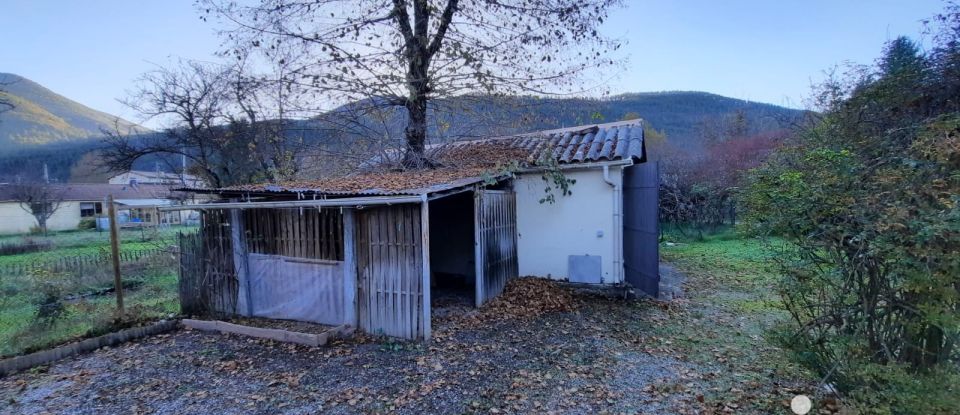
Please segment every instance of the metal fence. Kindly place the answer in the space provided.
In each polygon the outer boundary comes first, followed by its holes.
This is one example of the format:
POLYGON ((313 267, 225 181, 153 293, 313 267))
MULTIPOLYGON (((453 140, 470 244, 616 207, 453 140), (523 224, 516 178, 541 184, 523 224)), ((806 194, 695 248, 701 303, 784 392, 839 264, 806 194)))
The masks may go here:
POLYGON ((0 294, 0 356, 10 356, 46 348, 82 337, 96 335, 145 321, 169 317, 180 312, 178 293, 178 266, 179 258, 178 235, 196 233, 196 227, 178 226, 163 228, 123 229, 118 231, 116 258, 119 264, 119 291, 116 278, 110 232, 94 230, 82 230, 37 234, 0 236, 0 294), (121 314, 117 298, 122 296, 124 306, 121 314))

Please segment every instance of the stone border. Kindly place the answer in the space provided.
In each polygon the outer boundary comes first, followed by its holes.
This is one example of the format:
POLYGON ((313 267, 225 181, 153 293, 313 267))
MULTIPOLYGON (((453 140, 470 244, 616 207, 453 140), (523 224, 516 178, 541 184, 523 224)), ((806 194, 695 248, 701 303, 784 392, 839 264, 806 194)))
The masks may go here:
POLYGON ((350 326, 342 325, 332 328, 320 334, 305 333, 285 330, 255 327, 242 325, 221 321, 185 319, 181 321, 185 327, 202 331, 210 331, 248 336, 317 347, 327 344, 329 340, 349 335, 353 330, 350 326))
POLYGON ((29 354, 10 358, 0 361, 0 378, 15 372, 50 363, 57 360, 93 351, 102 347, 115 346, 136 339, 168 332, 174 330, 178 324, 178 320, 163 320, 147 326, 130 328, 58 347, 29 354))

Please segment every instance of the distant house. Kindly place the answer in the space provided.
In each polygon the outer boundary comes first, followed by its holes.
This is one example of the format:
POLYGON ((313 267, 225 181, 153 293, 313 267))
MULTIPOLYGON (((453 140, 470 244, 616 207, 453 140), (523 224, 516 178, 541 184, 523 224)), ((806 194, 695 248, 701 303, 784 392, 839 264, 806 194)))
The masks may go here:
POLYGON ((112 176, 107 180, 109 184, 133 185, 138 184, 169 185, 175 186, 198 187, 203 187, 203 181, 195 176, 187 174, 180 174, 156 171, 144 171, 132 170, 112 176))
POLYGON ((629 285, 655 296, 658 289, 657 168, 647 162, 641 121, 629 121, 438 145, 427 149, 442 166, 431 170, 372 169, 343 177, 290 183, 254 185, 215 189, 182 189, 198 193, 220 195, 220 202, 183 207, 202 210, 200 234, 181 240, 181 303, 187 312, 206 312, 351 325, 367 332, 405 338, 430 338, 433 298, 463 297, 477 307, 500 294, 509 278, 535 276, 588 284, 629 285), (564 195, 557 180, 569 184, 572 194, 564 195))
MULTIPOLYGON (((58 208, 47 222, 48 230, 55 231, 76 229, 83 218, 94 218, 106 215, 105 201, 108 195, 113 195, 121 224, 132 226, 148 226, 178 224, 186 221, 191 212, 160 212, 158 208, 182 203, 184 195, 170 191, 170 186, 160 185, 93 184, 52 184, 54 191, 62 200, 58 208)), ((21 206, 14 194, 14 186, 9 184, 0 184, 0 234, 16 234, 27 233, 38 224, 33 215, 21 206)))

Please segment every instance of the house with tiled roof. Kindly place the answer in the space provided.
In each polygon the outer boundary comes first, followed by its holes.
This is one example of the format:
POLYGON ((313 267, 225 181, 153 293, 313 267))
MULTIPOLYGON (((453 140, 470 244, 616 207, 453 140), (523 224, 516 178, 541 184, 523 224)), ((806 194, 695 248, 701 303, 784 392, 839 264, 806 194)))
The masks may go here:
POLYGON ((642 123, 637 120, 435 145, 427 148, 436 169, 400 170, 373 165, 347 176, 295 182, 248 185, 217 189, 184 189, 218 196, 218 202, 184 207, 203 211, 198 241, 184 241, 184 251, 207 260, 185 278, 187 284, 203 276, 207 284, 188 291, 181 304, 195 311, 349 325, 370 333, 406 338, 429 338, 434 299, 460 296, 478 307, 498 295, 510 278, 533 276, 586 284, 614 285, 656 296, 658 287, 657 166, 647 162, 642 123))
MULTIPOLYGON (((83 219, 95 220, 106 215, 106 200, 109 195, 113 196, 121 226, 149 226, 182 224, 189 215, 189 211, 182 211, 161 213, 158 208, 162 206, 169 206, 181 203, 188 195, 172 191, 170 186, 162 185, 134 184, 82 183, 53 183, 42 185, 48 188, 51 204, 56 206, 47 222, 47 229, 53 231, 76 230, 83 219)), ((31 207, 23 202, 19 189, 29 184, 7 183, 0 183, 0 234, 25 234, 38 226, 37 221, 30 211, 31 207)))

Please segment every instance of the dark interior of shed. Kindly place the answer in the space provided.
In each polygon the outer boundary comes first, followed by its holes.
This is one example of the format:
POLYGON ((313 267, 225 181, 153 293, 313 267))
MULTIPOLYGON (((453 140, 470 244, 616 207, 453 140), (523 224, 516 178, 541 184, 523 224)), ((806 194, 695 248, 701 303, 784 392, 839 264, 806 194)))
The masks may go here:
POLYGON ((464 192, 429 201, 430 256, 431 276, 431 302, 434 309, 452 305, 473 305, 475 300, 475 248, 474 225, 474 192, 464 192))

